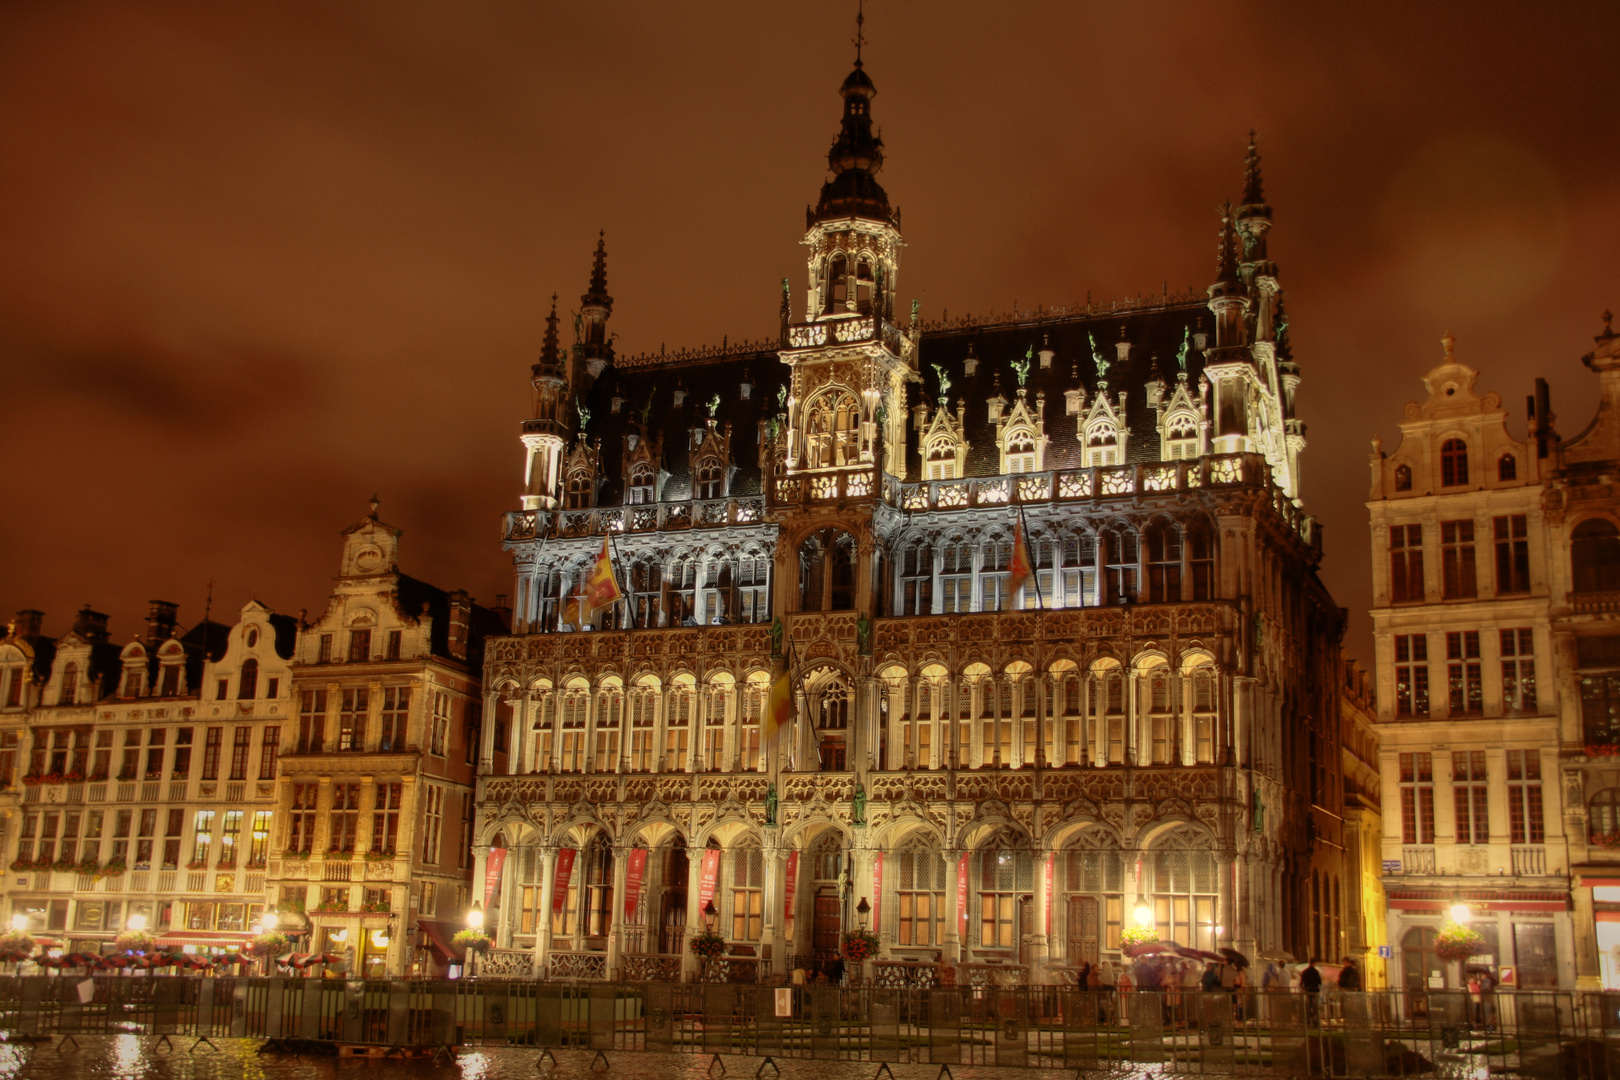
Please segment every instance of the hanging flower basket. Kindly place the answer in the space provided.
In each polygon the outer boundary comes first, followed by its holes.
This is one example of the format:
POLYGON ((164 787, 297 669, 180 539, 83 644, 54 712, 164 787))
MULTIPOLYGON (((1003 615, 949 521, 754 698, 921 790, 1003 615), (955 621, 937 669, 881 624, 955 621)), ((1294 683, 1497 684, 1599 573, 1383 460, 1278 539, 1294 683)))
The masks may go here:
POLYGON ((0 934, 0 953, 28 956, 32 954, 35 948, 35 939, 25 931, 17 930, 9 930, 0 934))
POLYGON ((1486 940, 1482 934, 1458 923, 1448 920, 1435 940, 1435 952, 1442 960, 1450 962, 1462 962, 1484 951, 1486 947, 1486 940))
POLYGON ((1160 940, 1155 927, 1132 926, 1124 928, 1121 932, 1120 937, 1122 946, 1131 946, 1154 943, 1160 940))
POLYGON ((453 945, 466 951, 480 956, 488 952, 492 945, 492 939, 481 930, 468 928, 457 932, 452 939, 453 945))
POLYGON ((842 936, 842 950, 844 957, 853 963, 860 963, 875 956, 878 951, 880 943, 876 934, 866 929, 857 929, 844 932, 842 936))
POLYGON ((256 935, 249 943, 245 951, 248 955, 261 959, 284 955, 291 950, 291 941, 287 936, 277 931, 268 931, 256 935))
POLYGON ((693 954, 704 959, 712 959, 722 956, 726 949, 726 940, 718 933, 711 930, 704 930, 692 936, 689 941, 689 946, 693 954))
POLYGON ((117 935, 114 941, 114 945, 118 950, 126 952, 150 952, 156 944, 156 936, 151 931, 145 930, 126 929, 117 935))

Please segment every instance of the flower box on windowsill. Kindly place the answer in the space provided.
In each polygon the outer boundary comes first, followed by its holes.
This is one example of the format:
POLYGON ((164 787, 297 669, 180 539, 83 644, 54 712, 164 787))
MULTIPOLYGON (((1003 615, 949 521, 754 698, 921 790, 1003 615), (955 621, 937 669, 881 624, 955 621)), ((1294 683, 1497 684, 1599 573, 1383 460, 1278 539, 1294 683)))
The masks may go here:
POLYGON ((84 782, 84 776, 82 772, 76 771, 71 771, 64 774, 63 782, 69 784, 78 784, 84 782))
POLYGON ((352 860, 356 854, 352 851, 335 849, 328 849, 324 854, 324 859, 329 862, 338 861, 338 862, 352 860))
POLYGON ((193 860, 186 865, 187 871, 198 871, 208 869, 208 864, 205 858, 202 860, 193 860))
POLYGON ((1594 834, 1589 836, 1589 844, 1611 850, 1620 849, 1620 832, 1594 834))
POLYGON ((350 908, 346 902, 338 901, 323 901, 312 910, 316 913, 332 913, 347 914, 350 908))
POLYGON ((25 774, 22 778, 22 783, 28 787, 35 787, 40 785, 42 781, 41 775, 31 774, 25 774))
POLYGON ((1620 744, 1612 743, 1595 743, 1585 745, 1584 750, 1585 755, 1589 758, 1620 756, 1620 744))
POLYGON ((295 861, 306 862, 311 859, 313 852, 306 850, 289 850, 282 853, 283 858, 295 861))
POLYGON ((366 862, 373 863, 392 862, 396 856, 396 852, 392 851, 368 851, 365 855, 366 862))
POLYGON ((108 779, 108 774, 104 772, 99 772, 91 775, 88 779, 90 783, 105 783, 108 779))
POLYGON ((113 861, 108 863, 100 869, 99 876, 106 878, 116 878, 121 876, 127 872, 127 867, 123 862, 117 861, 113 861))
POLYGON ((41 782, 48 785, 61 785, 64 781, 64 774, 60 772, 46 773, 41 779, 41 782))
POLYGON ((235 860, 225 861, 223 860, 216 864, 215 869, 222 872, 229 871, 234 871, 238 868, 235 860))
POLYGON ((262 870, 266 869, 266 859, 261 857, 256 859, 251 859, 244 865, 244 869, 249 871, 262 870))
POLYGON ((370 914, 381 913, 388 913, 391 909, 391 903, 388 901, 376 901, 362 904, 360 909, 362 913, 370 914))

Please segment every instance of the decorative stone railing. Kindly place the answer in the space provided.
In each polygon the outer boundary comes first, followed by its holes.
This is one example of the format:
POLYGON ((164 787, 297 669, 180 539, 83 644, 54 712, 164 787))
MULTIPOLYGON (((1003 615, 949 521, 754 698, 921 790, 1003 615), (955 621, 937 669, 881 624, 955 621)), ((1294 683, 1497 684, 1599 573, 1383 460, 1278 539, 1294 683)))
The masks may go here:
POLYGON ((724 956, 703 959, 698 981, 706 983, 734 983, 755 984, 768 980, 771 968, 771 961, 755 957, 743 957, 724 956))
POLYGON ((938 986, 938 965, 929 962, 882 960, 872 962, 872 982, 875 987, 885 989, 930 989, 938 986))
POLYGON ((680 500, 576 510, 529 510, 507 513, 505 517, 504 539, 511 541, 531 539, 544 534, 554 538, 598 536, 608 532, 620 533, 757 524, 764 522, 765 501, 761 496, 704 500, 680 500))
POLYGON ((536 963, 535 953, 531 950, 523 949, 504 949, 492 948, 477 960, 476 973, 481 976, 492 977, 529 977, 534 974, 536 963))
POLYGON ((1568 593, 1568 604, 1576 614, 1605 614, 1620 613, 1620 590, 1602 590, 1600 591, 1574 592, 1568 593))
POLYGON ((628 982, 675 982, 680 980, 682 961, 681 956, 626 954, 621 957, 621 980, 628 982))
POLYGON ((1028 984, 1028 968, 1024 965, 966 962, 957 966, 958 984, 973 987, 996 988, 1022 986, 1028 984))
POLYGON ((549 969, 547 974, 550 979, 569 979, 603 981, 608 978, 607 957, 605 952, 570 952, 553 950, 549 954, 549 969))

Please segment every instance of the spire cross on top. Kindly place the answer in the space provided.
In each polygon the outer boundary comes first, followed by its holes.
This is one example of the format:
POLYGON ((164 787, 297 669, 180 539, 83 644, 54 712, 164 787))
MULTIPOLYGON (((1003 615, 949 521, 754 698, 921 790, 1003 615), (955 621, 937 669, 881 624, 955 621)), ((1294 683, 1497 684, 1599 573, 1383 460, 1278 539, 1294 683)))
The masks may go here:
POLYGON ((857 53, 855 63, 856 68, 862 66, 861 52, 864 41, 863 27, 864 23, 864 0, 858 0, 858 10, 856 22, 857 32, 853 42, 856 46, 857 53))

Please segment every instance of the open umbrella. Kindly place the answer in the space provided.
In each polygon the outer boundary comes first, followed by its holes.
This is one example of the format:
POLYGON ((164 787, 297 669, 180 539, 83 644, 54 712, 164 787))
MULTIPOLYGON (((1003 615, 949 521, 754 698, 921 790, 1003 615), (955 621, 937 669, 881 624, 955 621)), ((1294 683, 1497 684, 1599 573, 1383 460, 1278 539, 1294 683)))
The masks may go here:
POLYGON ((1211 962, 1222 963, 1227 961, 1223 955, 1176 944, 1169 950, 1176 955, 1188 959, 1211 962))
POLYGON ((1170 952, 1176 948, 1175 943, 1171 942, 1154 941, 1125 946, 1122 951, 1127 956, 1132 958, 1158 953, 1170 952))
POLYGON ((1249 966, 1249 961, 1241 952, 1229 947, 1221 947, 1218 951, 1226 961, 1235 968, 1240 970, 1249 966))

